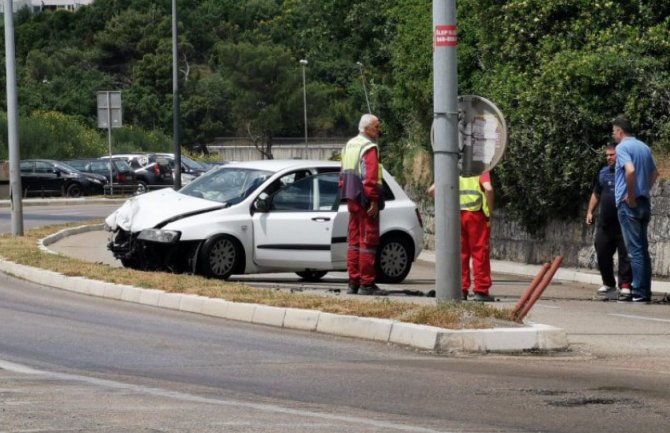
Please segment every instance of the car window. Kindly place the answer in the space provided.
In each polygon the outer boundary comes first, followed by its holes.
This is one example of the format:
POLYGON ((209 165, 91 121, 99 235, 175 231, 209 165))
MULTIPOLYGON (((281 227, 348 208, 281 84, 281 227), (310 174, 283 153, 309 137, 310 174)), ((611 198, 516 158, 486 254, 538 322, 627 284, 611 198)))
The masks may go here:
POLYGON ((269 195, 273 195, 279 190, 288 186, 299 180, 312 175, 311 171, 306 169, 303 169, 285 174, 271 183, 270 185, 265 188, 264 192, 269 195))
POLYGON ((284 186, 273 196, 271 210, 278 211, 313 211, 336 210, 339 202, 338 173, 323 173, 313 176, 304 177, 290 184, 284 186))
POLYGON ((32 173, 33 171, 33 163, 31 162, 20 162, 20 171, 23 173, 32 173))
POLYGON ((121 160, 114 160, 114 163, 116 167, 119 171, 130 171, 132 170, 130 166, 127 161, 121 160))
POLYGON ((35 172, 38 173, 44 174, 49 173, 53 173, 54 169, 54 166, 50 163, 40 161, 36 161, 35 168, 35 172))
POLYGON ((108 173, 109 171, 109 161, 104 161, 100 160, 102 161, 92 161, 90 164, 89 169, 94 172, 103 172, 108 173))

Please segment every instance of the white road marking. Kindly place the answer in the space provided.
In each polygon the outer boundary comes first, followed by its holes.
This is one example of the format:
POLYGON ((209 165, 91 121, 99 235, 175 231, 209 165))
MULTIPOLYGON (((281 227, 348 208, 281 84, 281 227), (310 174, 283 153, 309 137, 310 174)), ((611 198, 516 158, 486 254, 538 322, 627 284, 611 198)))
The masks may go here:
POLYGON ((456 433, 435 430, 418 426, 403 425, 359 417, 355 417, 289 408, 276 405, 231 400, 208 398, 190 394, 158 388, 154 388, 85 376, 34 369, 24 365, 2 360, 0 360, 0 369, 22 374, 35 375, 53 379, 86 383, 93 385, 116 389, 128 390, 141 393, 183 401, 249 409, 253 409, 265 412, 269 412, 316 418, 323 420, 336 421, 369 426, 397 431, 424 433, 456 433))
POLYGON ((666 319, 656 318, 641 316, 634 315, 620 314, 611 313, 608 315, 613 316, 622 317, 626 318, 644 320, 649 321, 653 321, 666 323, 670 323, 670 319, 666 319))

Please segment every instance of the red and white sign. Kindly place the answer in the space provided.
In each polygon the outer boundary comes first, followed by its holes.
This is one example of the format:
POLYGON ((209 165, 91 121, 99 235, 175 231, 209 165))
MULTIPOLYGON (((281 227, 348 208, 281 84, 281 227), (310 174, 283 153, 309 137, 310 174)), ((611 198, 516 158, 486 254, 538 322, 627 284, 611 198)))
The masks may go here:
POLYGON ((434 33, 434 47, 453 47, 457 46, 457 26, 453 25, 436 25, 434 33))

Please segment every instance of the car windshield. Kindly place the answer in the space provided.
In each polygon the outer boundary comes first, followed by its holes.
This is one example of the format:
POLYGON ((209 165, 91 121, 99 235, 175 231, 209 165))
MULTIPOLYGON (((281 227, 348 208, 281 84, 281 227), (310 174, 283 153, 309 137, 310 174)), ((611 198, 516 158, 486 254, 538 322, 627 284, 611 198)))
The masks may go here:
POLYGON ((190 183, 179 191, 182 194, 214 201, 222 203, 235 204, 240 202, 246 198, 251 194, 267 179, 273 174, 272 172, 261 170, 231 166, 224 166, 217 170, 213 170, 195 179, 190 183))
POLYGON ((58 162, 54 162, 54 166, 60 170, 67 173, 79 173, 79 170, 63 162, 57 161, 58 162))
POLYGON ((181 158, 181 162, 187 167, 192 170, 197 170, 206 171, 206 167, 204 166, 199 162, 182 155, 181 158))

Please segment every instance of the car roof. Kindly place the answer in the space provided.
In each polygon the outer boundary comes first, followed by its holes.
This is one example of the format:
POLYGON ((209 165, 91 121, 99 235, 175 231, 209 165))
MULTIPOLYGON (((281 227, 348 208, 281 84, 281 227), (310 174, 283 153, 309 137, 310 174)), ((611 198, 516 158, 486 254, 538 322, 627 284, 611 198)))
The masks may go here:
POLYGON ((288 159, 284 160, 274 159, 272 160, 260 160, 248 161, 232 162, 225 165, 225 167, 234 166, 238 167, 260 169, 275 172, 281 171, 287 169, 293 169, 316 167, 340 167, 340 161, 316 160, 302 160, 288 159))

